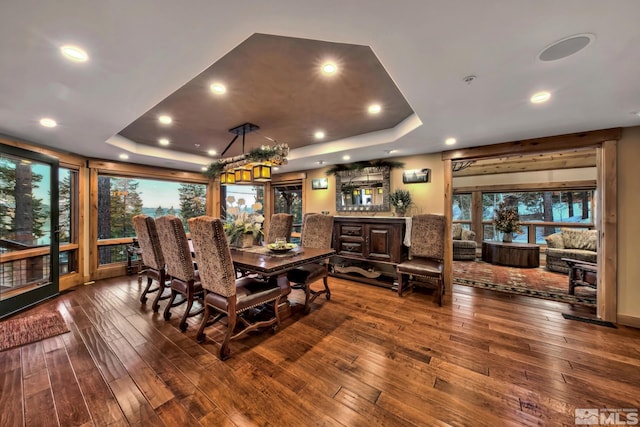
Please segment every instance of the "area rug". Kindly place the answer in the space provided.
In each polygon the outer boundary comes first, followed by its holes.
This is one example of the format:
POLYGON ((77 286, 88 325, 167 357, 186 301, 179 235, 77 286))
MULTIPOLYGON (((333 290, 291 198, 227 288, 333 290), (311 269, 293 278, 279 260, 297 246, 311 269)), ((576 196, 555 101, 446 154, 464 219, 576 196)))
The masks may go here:
POLYGON ((588 306, 596 306, 596 294, 594 289, 580 287, 576 288, 575 295, 568 295, 568 275, 549 271, 543 267, 535 268, 518 268, 495 265, 480 261, 453 261, 453 284, 467 286, 557 301, 588 306))
POLYGON ((5 350, 58 335, 69 331, 68 327, 59 312, 55 311, 48 311, 19 318, 11 319, 0 322, 0 352, 5 350))

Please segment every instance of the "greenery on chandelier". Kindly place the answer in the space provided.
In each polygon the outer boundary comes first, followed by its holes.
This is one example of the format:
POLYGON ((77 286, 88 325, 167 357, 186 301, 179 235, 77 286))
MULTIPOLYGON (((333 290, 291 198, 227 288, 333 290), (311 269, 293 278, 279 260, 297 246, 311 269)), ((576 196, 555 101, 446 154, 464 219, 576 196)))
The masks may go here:
POLYGON ((218 176, 232 164, 238 166, 242 164, 252 163, 267 162, 276 165, 287 164, 286 156, 288 155, 289 149, 286 144, 277 144, 270 146, 265 146, 257 147, 242 155, 232 158, 228 158, 220 159, 210 164, 204 174, 209 178, 214 178, 218 176))
POLYGON ((335 165, 326 171, 326 175, 335 175, 337 172, 344 171, 360 170, 371 167, 378 167, 376 168, 388 167, 389 169, 400 168, 404 167, 404 163, 396 161, 384 160, 373 160, 371 161, 363 161, 345 164, 339 164, 335 165))

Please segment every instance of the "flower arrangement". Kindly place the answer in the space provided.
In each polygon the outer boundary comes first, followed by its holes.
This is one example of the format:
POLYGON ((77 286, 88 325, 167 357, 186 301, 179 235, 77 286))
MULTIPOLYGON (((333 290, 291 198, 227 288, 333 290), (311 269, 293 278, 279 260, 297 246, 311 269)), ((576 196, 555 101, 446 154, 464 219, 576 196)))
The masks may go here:
POLYGON ((230 242, 236 242, 242 239, 244 235, 250 235, 255 239, 263 234, 262 226, 264 219, 263 215, 254 211, 260 211, 263 207, 262 203, 257 202, 251 206, 252 212, 249 211, 244 199, 240 198, 236 201, 234 195, 227 197, 228 206, 227 213, 227 219, 224 225, 225 234, 230 242))
POLYGON ((493 223, 496 229, 510 235, 514 232, 520 234, 522 233, 517 208, 507 207, 506 202, 501 201, 495 211, 493 223))
POLYGON ((410 192, 407 190, 402 190, 400 189, 395 191, 390 194, 390 201, 391 205, 395 208, 398 213, 403 215, 412 203, 412 198, 410 192))

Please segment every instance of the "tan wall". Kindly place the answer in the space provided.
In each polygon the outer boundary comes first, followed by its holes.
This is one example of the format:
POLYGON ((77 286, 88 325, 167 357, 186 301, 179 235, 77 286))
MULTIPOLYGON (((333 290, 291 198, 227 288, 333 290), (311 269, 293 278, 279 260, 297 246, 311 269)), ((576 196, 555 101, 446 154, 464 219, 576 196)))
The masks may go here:
POLYGON ((640 190, 637 186, 640 182, 640 127, 624 128, 622 137, 617 146, 618 178, 618 246, 617 256, 618 262, 618 298, 617 302, 619 321, 640 327, 640 264, 638 255, 640 230, 640 190))
MULTIPOLYGON (((406 214, 411 215, 426 213, 444 213, 444 183, 443 164, 440 153, 435 154, 420 155, 396 158, 392 160, 405 163, 404 168, 392 169, 390 178, 391 192, 401 188, 407 190, 411 193, 414 205, 406 214), (431 182, 427 183, 402 184, 402 175, 403 169, 423 169, 426 168, 431 169, 431 182)), ((329 188, 325 190, 312 190, 312 179, 327 177, 325 172, 328 168, 324 168, 307 171, 307 179, 305 191, 306 212, 317 212, 328 211, 332 214, 336 215, 336 206, 335 177, 331 175, 328 179, 329 188)), ((391 215, 392 211, 376 213, 377 216, 391 215)), ((343 215, 347 213, 339 213, 343 215)))

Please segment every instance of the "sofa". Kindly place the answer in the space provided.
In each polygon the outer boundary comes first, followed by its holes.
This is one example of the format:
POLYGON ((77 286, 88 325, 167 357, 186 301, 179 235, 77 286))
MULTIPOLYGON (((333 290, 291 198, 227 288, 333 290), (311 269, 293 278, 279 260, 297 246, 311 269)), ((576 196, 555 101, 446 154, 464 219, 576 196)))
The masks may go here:
POLYGON ((560 232, 549 235, 545 239, 547 243, 546 258, 546 268, 549 270, 568 274, 570 269, 566 262, 561 258, 569 258, 592 263, 597 263, 597 230, 576 229, 562 228, 560 232))
POLYGON ((476 233, 470 230, 464 229, 460 223, 456 223, 452 225, 453 251, 453 260, 475 260, 476 256, 476 250, 477 244, 475 240, 476 233))

